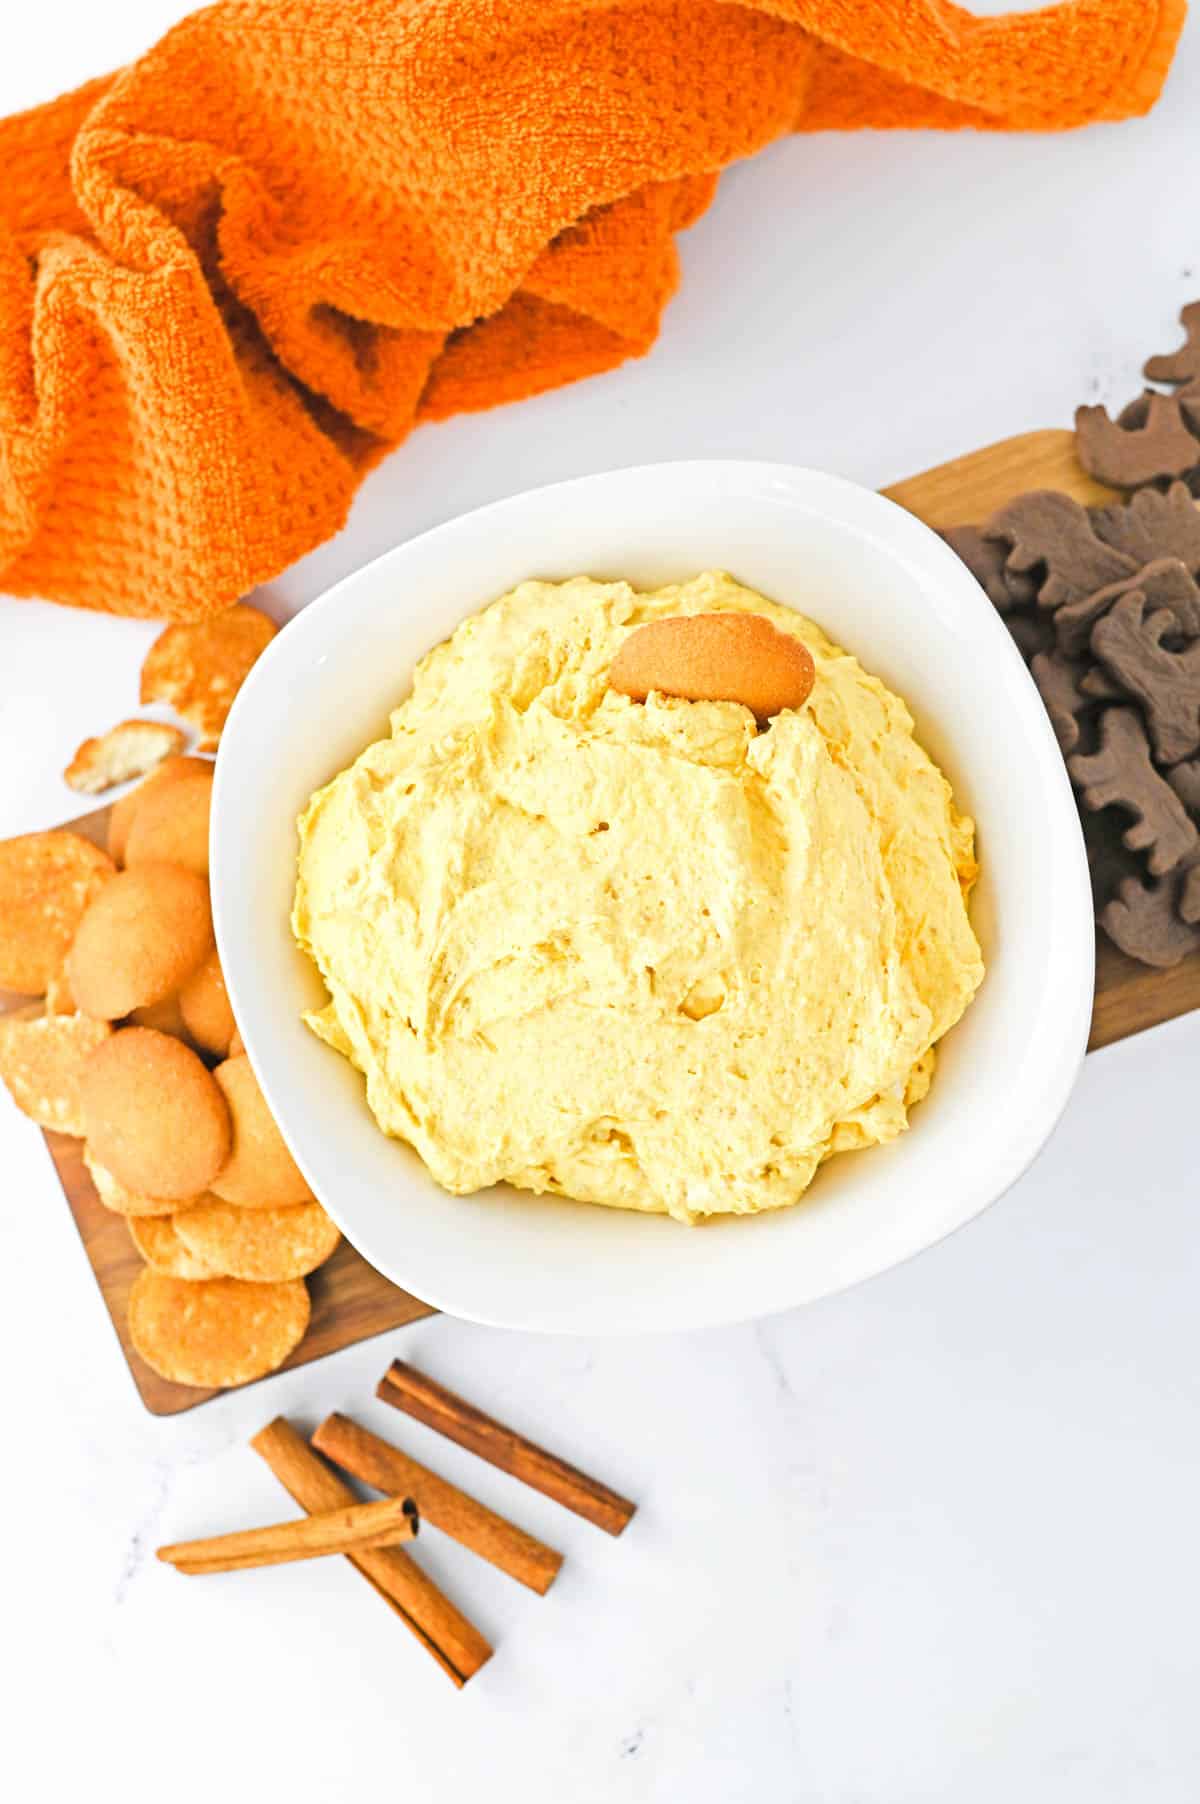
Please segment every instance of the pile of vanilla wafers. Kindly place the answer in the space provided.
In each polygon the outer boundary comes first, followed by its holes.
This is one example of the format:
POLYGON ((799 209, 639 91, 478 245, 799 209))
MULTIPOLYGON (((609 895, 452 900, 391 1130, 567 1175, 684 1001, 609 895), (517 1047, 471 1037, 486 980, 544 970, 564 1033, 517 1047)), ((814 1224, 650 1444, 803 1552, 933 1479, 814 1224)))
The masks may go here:
MULTIPOLYGON (((208 1389, 244 1383, 277 1368, 300 1343, 311 1316, 306 1278, 339 1244, 338 1229, 314 1198, 273 1121, 238 1033, 215 946, 208 884, 212 759, 174 754, 174 730, 131 721, 76 754, 93 787, 158 759, 143 781, 112 807, 104 848, 80 833, 58 829, 0 841, 0 990, 25 1001, 0 1018, 0 1075, 18 1107, 47 1130, 83 1139, 85 1164, 101 1204, 123 1217, 144 1264, 129 1297, 129 1335, 140 1358, 167 1380, 208 1389)), ((241 608, 199 626, 167 628, 147 659, 151 690, 188 709, 202 745, 217 740, 237 687, 274 628, 256 610, 241 608)))

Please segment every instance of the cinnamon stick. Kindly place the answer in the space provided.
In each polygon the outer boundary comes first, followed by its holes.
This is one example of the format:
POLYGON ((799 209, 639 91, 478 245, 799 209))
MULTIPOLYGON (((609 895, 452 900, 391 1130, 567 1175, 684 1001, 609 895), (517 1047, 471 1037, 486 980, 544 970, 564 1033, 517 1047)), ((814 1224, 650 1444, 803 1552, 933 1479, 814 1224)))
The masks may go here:
POLYGON ((362 1481, 382 1491, 412 1497, 422 1518, 538 1594, 545 1594, 562 1565, 562 1555, 495 1512, 393 1445, 342 1414, 333 1413, 316 1429, 311 1442, 324 1455, 362 1481))
POLYGON ((381 1503, 359 1504, 264 1527, 172 1544, 157 1549, 157 1558, 189 1574, 229 1572, 390 1545, 415 1537, 418 1528, 417 1509, 410 1498, 400 1496, 381 1503))
MULTIPOLYGON (((401 1548, 389 1546, 345 1555, 397 1614, 458 1687, 466 1683, 492 1655, 490 1645, 401 1548)), ((251 1444, 299 1506, 310 1513, 348 1507, 357 1501, 352 1491, 307 1444, 284 1418, 278 1417, 252 1438, 251 1444)))
POLYGON ((548 1496, 613 1535, 621 1534, 634 1514, 636 1506, 616 1492, 489 1417, 468 1402, 400 1360, 394 1360, 377 1387, 377 1396, 548 1496))

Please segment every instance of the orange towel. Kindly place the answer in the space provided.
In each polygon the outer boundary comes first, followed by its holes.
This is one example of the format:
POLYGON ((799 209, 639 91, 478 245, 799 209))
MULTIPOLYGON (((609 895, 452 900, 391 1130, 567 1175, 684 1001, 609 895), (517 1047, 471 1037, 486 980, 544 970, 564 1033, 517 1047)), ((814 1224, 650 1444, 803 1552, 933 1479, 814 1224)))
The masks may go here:
POLYGON ((226 0, 186 19, 136 64, 0 126, 0 589, 126 614, 195 619, 223 607, 340 528, 362 474, 418 422, 515 399, 610 367, 649 348, 678 275, 673 235, 704 211, 720 168, 786 132, 865 125, 1057 129, 1144 112, 1158 95, 1182 24, 1185 0, 1087 0, 1004 19, 978 19, 944 0, 226 0))

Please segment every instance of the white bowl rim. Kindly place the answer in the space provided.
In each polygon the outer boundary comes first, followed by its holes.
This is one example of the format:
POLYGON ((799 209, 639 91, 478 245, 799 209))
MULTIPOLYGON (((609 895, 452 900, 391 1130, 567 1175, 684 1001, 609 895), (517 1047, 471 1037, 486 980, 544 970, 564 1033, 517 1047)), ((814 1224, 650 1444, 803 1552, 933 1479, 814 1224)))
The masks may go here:
MULTIPOLYGON (((254 736, 254 715, 261 696, 280 680, 311 639, 320 639, 330 615, 376 584, 382 571, 467 529, 499 524, 523 508, 594 491, 593 498, 619 501, 622 487, 664 480, 695 482, 713 500, 764 484, 801 492, 810 511, 823 496, 842 522, 864 517, 921 563, 941 587, 955 589, 976 611, 976 629, 1000 660, 1016 660, 1015 687, 1026 691, 1025 726, 1058 821, 1059 851, 1074 845, 1073 868, 1065 879, 1075 926, 1055 968, 1064 1005, 1053 1024, 1057 1052, 1034 1113, 1013 1132, 1010 1156, 983 1181, 963 1175, 960 1206, 939 1223, 904 1235, 885 1257, 861 1259, 852 1275, 829 1282, 798 1282, 789 1295, 775 1294, 757 1303, 731 1297, 727 1306, 691 1309, 684 1300, 664 1298, 655 1320, 625 1319, 618 1307, 586 1320, 553 1305, 534 1313, 493 1307, 432 1274, 408 1275, 348 1217, 304 1144, 296 1145, 293 1110, 265 1053, 264 1027, 253 1011, 238 1025, 267 1101, 308 1183, 351 1243, 387 1278, 444 1311, 485 1325, 551 1333, 616 1334, 679 1331, 755 1319, 831 1295, 890 1270, 948 1237, 996 1201, 1028 1170, 1063 1115, 1086 1052, 1094 989, 1094 926, 1090 884, 1082 834, 1065 765, 1038 693, 1007 631, 958 557, 933 530, 888 497, 843 477, 809 467, 768 460, 695 458, 613 468, 522 491, 454 516, 382 552, 315 597, 269 644, 241 688, 226 724, 214 784, 212 844, 213 911, 219 954, 235 1002, 242 955, 252 950, 240 937, 226 878, 230 853, 225 830, 242 760, 254 736)), ((454 629, 451 624, 429 640, 432 647, 454 629)), ((368 1116, 364 1128, 379 1134, 368 1116)))

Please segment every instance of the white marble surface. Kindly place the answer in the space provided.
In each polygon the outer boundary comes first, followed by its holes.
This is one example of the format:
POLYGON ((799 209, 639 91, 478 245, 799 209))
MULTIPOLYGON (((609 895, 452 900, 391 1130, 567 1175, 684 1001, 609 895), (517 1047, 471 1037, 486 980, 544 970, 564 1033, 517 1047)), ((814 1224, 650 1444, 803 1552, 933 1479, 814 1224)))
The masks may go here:
MULTIPOLYGON (((0 1101, 0 1367, 5 1377, 5 1790, 34 1804, 97 1791, 139 1803, 268 1797, 331 1804, 358 1788, 415 1799, 656 1800, 949 1804, 1190 1804, 1200 1783, 1195 1667, 1198 1376, 1195 1096, 1200 1016, 1091 1058, 1065 1122, 1033 1173, 982 1220, 924 1258, 845 1297, 759 1325, 649 1342, 540 1341, 435 1320, 164 1423, 140 1411, 37 1134, 0 1101), (189 1584, 152 1562, 159 1541, 268 1518, 283 1500, 245 1440, 274 1411, 310 1425, 333 1406, 360 1413, 568 1552, 561 1581, 538 1600, 428 1532, 421 1554, 497 1643, 497 1658, 458 1696, 351 1571, 338 1563, 189 1584), (640 1499, 639 1517, 616 1543, 368 1400, 393 1346, 640 1499)), ((537 481, 649 458, 729 452, 806 461, 880 483, 1006 433, 1066 421, 1078 398, 1126 398, 1145 350, 1172 344, 1176 308, 1200 288, 1200 243, 1190 191, 1200 30, 1192 21, 1165 101, 1148 121, 1053 139, 827 137, 784 144, 727 177, 715 207, 683 241, 684 285, 653 356, 616 374, 511 410, 422 432, 369 479, 346 532, 271 585, 265 600, 281 618, 375 551, 456 511, 537 481)), ((57 774, 79 738, 131 709, 148 629, 0 600, 0 834, 78 812, 57 774)), ((0 109, 25 106, 134 52, 184 9, 171 0, 43 1, 2 26, 0 109)))
POLYGON ((40 1773, 38 1800, 77 1797, 100 1766, 135 1804, 271 1797, 330 1804, 357 1791, 414 1799, 730 1804, 737 1799, 828 1800, 833 1804, 1191 1803, 1200 1769, 1194 1626, 1200 1603, 1195 1537, 1200 1501, 1195 1105, 1200 1016, 1091 1057, 1067 1117, 1032 1174, 981 1220, 918 1260, 841 1298, 756 1325, 642 1342, 543 1341, 434 1319, 164 1423, 140 1412, 33 1132, 4 1120, 5 1145, 29 1164, 0 1232, 4 1288, 6 1619, 10 1656, 6 1758, 40 1773), (497 1644, 495 1659, 458 1695, 344 1562, 190 1582, 153 1562, 158 1543, 287 1514, 282 1495, 245 1440, 274 1411, 311 1426, 331 1407, 357 1414, 567 1553, 560 1580, 539 1600, 426 1529, 420 1555, 497 1644), (373 1384, 396 1349, 640 1500, 639 1515, 616 1542, 371 1399, 373 1384))

